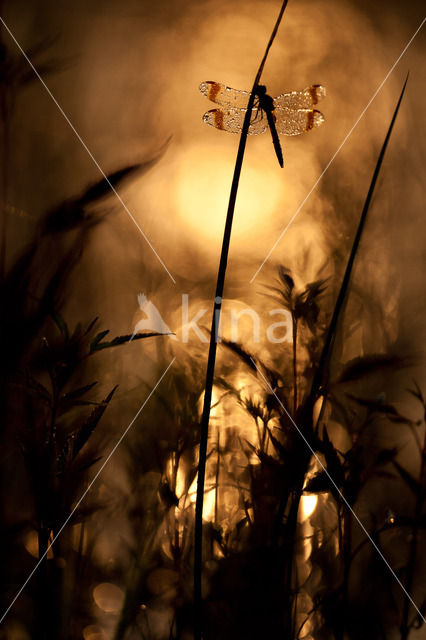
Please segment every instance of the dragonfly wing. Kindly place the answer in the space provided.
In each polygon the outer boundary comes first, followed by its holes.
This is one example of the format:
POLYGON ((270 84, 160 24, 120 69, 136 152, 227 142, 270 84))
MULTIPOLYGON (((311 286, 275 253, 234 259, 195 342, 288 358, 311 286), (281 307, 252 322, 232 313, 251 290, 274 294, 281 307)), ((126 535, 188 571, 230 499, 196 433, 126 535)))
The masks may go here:
MULTIPOLYGON (((206 112, 203 117, 203 121, 207 124, 218 129, 233 133, 240 133, 242 129, 245 115, 247 109, 232 108, 227 109, 213 109, 206 112)), ((268 127, 267 118, 255 117, 250 125, 248 134, 256 135, 263 133, 268 127)))
POLYGON ((260 110, 253 109, 253 113, 254 115, 252 116, 251 123, 249 127, 248 134, 253 135, 258 135, 264 133, 268 128, 268 121, 266 115, 260 110))
POLYGON ((326 94, 326 88, 320 85, 312 85, 301 91, 295 91, 279 95, 274 100, 275 108, 284 108, 297 110, 300 109, 310 109, 318 103, 326 94))
POLYGON ((240 108, 246 108, 249 100, 250 94, 249 92, 236 90, 223 84, 211 81, 201 82, 199 87, 200 91, 204 95, 210 100, 222 106, 240 108))
POLYGON ((298 135, 321 125, 324 121, 324 117, 322 113, 314 109, 304 109, 294 110, 286 108, 277 108, 273 111, 276 118, 276 128, 278 133, 289 136, 298 135))
POLYGON ((220 130, 224 130, 233 133, 239 133, 242 127, 244 116, 244 114, 240 109, 213 109, 206 112, 203 117, 203 121, 207 124, 220 130))

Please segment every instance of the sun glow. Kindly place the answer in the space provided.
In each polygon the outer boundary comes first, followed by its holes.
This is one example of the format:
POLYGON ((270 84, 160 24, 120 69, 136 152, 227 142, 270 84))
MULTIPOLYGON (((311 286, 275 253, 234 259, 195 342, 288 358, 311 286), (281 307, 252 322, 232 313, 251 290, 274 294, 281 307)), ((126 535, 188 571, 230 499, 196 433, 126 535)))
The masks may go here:
MULTIPOLYGON (((178 168, 175 187, 178 215, 190 229, 211 239, 222 237, 234 164, 232 155, 221 157, 219 148, 216 153, 206 157, 205 147, 195 146, 186 152, 178 168)), ((279 173, 271 171, 259 159, 256 164, 248 163, 241 175, 233 231, 234 238, 243 238, 263 230, 266 223, 276 211, 283 192, 283 181, 279 173)))

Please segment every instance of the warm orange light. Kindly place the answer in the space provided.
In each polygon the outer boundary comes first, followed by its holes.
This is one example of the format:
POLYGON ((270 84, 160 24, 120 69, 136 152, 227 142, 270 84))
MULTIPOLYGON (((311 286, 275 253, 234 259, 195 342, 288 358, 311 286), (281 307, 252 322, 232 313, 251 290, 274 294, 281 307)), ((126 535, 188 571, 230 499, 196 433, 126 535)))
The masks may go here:
MULTIPOLYGON (((38 536, 37 531, 33 530, 27 533, 25 537, 24 545, 28 553, 30 553, 33 557, 37 558, 39 557, 39 553, 38 536)), ((51 559, 54 557, 52 548, 49 547, 47 555, 47 559, 51 559)))
POLYGON ((83 629, 83 636, 84 640, 106 640, 106 636, 105 633, 101 627, 97 625, 89 625, 83 629))
POLYGON ((111 583, 101 583, 94 588, 93 595, 94 601, 99 608, 108 613, 118 613, 122 607, 124 599, 124 593, 119 587, 111 583))
MULTIPOLYGON (((195 232, 211 239, 222 238, 235 159, 229 154, 222 157, 219 149, 207 156, 205 146, 195 146, 188 150, 182 158, 177 171, 175 186, 176 204, 179 217, 184 221, 185 225, 195 232)), ((233 228, 233 240, 246 240, 249 236, 263 230, 265 225, 276 212, 283 193, 283 180, 280 172, 274 172, 259 159, 256 164, 247 163, 241 175, 233 228)))
POLYGON ((311 516, 315 509, 317 505, 318 499, 317 495, 311 494, 305 494, 301 496, 300 504, 300 508, 301 520, 302 522, 306 520, 311 516))
MULTIPOLYGON (((215 511, 215 501, 216 497, 215 492, 215 485, 211 481, 207 480, 205 486, 204 498, 203 507, 203 520, 208 521, 214 521, 215 511)), ((197 490, 198 474, 190 486, 188 493, 188 496, 191 503, 195 505, 196 499, 197 490)))

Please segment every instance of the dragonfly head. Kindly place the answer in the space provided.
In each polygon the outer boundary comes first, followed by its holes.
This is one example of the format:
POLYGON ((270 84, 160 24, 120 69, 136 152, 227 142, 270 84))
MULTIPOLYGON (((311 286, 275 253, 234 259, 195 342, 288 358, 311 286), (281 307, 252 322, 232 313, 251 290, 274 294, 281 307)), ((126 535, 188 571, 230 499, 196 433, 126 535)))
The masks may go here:
POLYGON ((257 85, 255 92, 257 96, 261 97, 262 96, 266 95, 266 93, 267 89, 265 85, 257 85))

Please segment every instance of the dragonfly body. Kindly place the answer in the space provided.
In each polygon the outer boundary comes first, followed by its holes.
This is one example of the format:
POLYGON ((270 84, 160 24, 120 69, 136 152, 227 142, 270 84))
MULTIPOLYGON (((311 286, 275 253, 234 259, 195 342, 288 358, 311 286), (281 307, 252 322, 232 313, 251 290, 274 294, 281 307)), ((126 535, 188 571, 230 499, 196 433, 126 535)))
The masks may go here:
POLYGON ((256 95, 258 102, 258 113, 262 114, 265 113, 271 134, 274 147, 279 164, 283 169, 283 156, 280 142, 275 123, 276 121, 276 117, 274 113, 275 107, 273 98, 266 93, 266 86, 262 85, 259 85, 256 90, 256 95))
MULTIPOLYGON (((301 91, 295 91, 282 94, 274 98, 268 95, 264 85, 259 85, 255 92, 256 96, 248 133, 256 135, 265 132, 268 127, 270 129, 275 150, 281 167, 283 164, 281 148, 279 134, 290 136, 298 135, 322 124, 324 117, 314 106, 325 96, 325 88, 320 85, 313 85, 301 91)), ((222 107, 207 111, 203 117, 203 121, 213 127, 233 133, 241 133, 250 93, 246 91, 240 91, 219 83, 208 81, 200 84, 200 91, 209 99, 222 107)))

